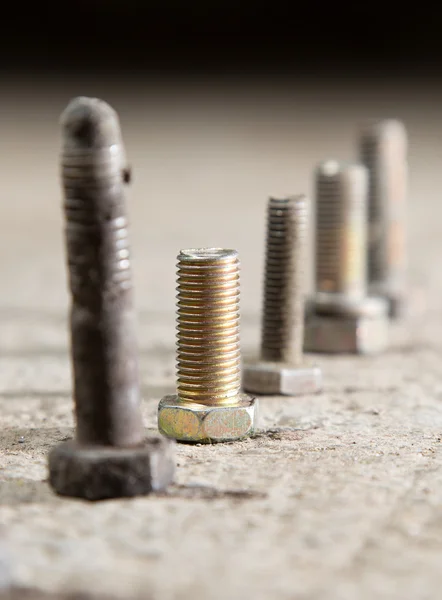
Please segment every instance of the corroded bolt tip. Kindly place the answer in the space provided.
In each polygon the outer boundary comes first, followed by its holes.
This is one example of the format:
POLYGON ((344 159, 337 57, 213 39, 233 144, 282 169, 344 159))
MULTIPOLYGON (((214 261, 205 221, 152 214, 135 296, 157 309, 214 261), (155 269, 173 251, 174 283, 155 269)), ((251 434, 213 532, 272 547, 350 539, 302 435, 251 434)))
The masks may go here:
POLYGON ((368 279, 370 292, 386 297, 389 303, 390 315, 394 317, 400 316, 405 308, 407 258, 406 253, 406 208, 408 175, 407 152, 408 144, 406 128, 402 122, 392 119, 373 121, 366 125, 360 134, 359 147, 360 160, 365 164, 369 171, 368 220, 369 224, 368 267, 368 279))
POLYGON ((303 355, 304 327, 304 296, 308 214, 308 204, 306 196, 300 195, 281 199, 269 198, 267 215, 267 241, 265 265, 263 310, 260 361, 245 365, 243 375, 243 388, 247 391, 265 394, 280 394, 295 395, 319 392, 322 386, 322 379, 320 369, 305 362, 303 355))
POLYGON ((366 167, 360 164, 339 163, 335 161, 325 161, 319 165, 316 174, 316 291, 306 311, 306 326, 304 347, 306 351, 371 353, 384 350, 388 340, 387 304, 382 298, 367 298, 367 271, 366 266, 367 232, 366 213, 367 205, 368 173, 366 167))
POLYGON ((239 259, 236 251, 212 248, 182 250, 178 256, 177 337, 177 395, 163 398, 158 407, 158 427, 163 435, 180 441, 195 442, 216 442, 236 440, 249 435, 253 432, 256 420, 257 404, 255 399, 240 392, 239 285, 239 259))
POLYGON ((67 258, 71 298, 70 325, 76 424, 76 442, 59 445, 51 451, 49 458, 50 482, 58 493, 93 499, 147 493, 170 482, 174 470, 170 449, 154 440, 146 444, 140 408, 137 350, 133 293, 124 188, 126 168, 118 116, 109 105, 98 99, 79 97, 70 103, 61 117, 63 140, 61 173, 64 191, 67 258))

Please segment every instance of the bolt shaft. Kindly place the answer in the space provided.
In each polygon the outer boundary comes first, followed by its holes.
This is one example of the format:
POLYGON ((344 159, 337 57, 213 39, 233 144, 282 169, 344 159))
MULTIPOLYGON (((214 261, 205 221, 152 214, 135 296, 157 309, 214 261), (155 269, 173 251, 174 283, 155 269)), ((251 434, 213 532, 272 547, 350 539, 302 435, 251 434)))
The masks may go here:
POLYGON ((369 192, 368 209, 369 231, 368 262, 368 278, 370 283, 387 285, 396 288, 402 287, 406 265, 405 238, 406 197, 407 193, 407 132, 402 122, 394 120, 383 120, 370 125, 361 133, 360 144, 360 159, 369 169, 369 192))
POLYGON ((117 114, 110 106, 101 100, 79 97, 70 103, 62 116, 63 137, 62 170, 66 224, 65 232, 71 296, 70 327, 78 442, 85 444, 100 444, 126 447, 140 445, 144 439, 139 402, 138 370, 132 283, 124 188, 124 151, 117 114))
POLYGON ((303 361, 304 315, 304 279, 305 273, 307 224, 308 214, 307 198, 302 195, 281 199, 269 198, 267 214, 267 236, 261 345, 261 358, 266 361, 280 362, 299 366, 303 361))
POLYGON ((366 219, 368 172, 362 164, 341 164, 334 161, 327 161, 319 166, 316 176, 316 292, 327 294, 338 294, 351 300, 361 300, 366 294, 366 228, 366 219))
POLYGON ((221 406, 235 403, 240 392, 239 289, 239 260, 236 250, 208 249, 199 249, 182 250, 178 256, 177 337, 177 392, 180 400, 210 406, 221 406))

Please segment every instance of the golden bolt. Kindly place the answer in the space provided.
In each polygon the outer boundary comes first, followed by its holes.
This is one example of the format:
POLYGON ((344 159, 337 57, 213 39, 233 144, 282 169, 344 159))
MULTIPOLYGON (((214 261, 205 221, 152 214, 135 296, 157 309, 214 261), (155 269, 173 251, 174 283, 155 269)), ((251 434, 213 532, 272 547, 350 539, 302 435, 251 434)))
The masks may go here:
POLYGON ((213 442, 236 440, 251 434, 256 422, 257 403, 254 398, 240 392, 241 380, 239 321, 239 260, 237 251, 215 248, 181 250, 178 256, 177 337, 177 395, 167 396, 160 401, 158 412, 158 424, 160 432, 166 436, 180 441, 213 442))

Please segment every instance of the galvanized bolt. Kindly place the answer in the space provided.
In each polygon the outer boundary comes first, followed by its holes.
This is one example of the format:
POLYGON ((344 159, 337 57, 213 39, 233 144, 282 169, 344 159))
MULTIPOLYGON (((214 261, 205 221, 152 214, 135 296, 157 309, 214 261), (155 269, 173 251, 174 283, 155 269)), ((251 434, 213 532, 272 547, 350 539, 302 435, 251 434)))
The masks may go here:
POLYGON ((316 174, 316 291, 306 310, 305 350, 316 352, 340 352, 373 353, 386 349, 388 337, 388 304, 383 298, 367 297, 367 223, 366 214, 367 208, 368 174, 366 167, 360 164, 347 164, 334 161, 327 161, 319 165, 316 174))
POLYGON ((163 397, 158 406, 158 424, 160 432, 167 437, 186 442, 220 442, 241 439, 253 433, 257 416, 257 401, 252 397, 241 393, 239 318, 239 260, 237 251, 214 248, 182 250, 178 255, 177 350, 177 395, 163 397))
POLYGON ((398 120, 388 119, 373 122, 365 127, 361 133, 359 145, 360 160, 369 169, 369 192, 368 209, 369 231, 368 254, 368 279, 370 293, 387 298, 391 318, 399 317, 405 311, 406 281, 406 250, 405 246, 407 183, 407 134, 404 124, 398 120))
POLYGON ((65 231, 69 280, 71 296, 70 325, 76 424, 76 440, 57 445, 49 454, 50 484, 59 494, 95 500, 114 497, 139 495, 163 488, 172 480, 174 469, 172 446, 159 436, 146 440, 140 410, 137 349, 133 292, 124 187, 127 172, 118 116, 108 104, 95 98, 78 97, 71 101, 62 116, 63 144, 61 165, 66 223, 65 231))
POLYGON ((300 195, 282 199, 269 198, 267 215, 267 240, 264 283, 264 294, 260 358, 258 362, 245 365, 243 375, 243 390, 258 393, 295 395, 320 392, 322 385, 322 378, 320 369, 307 363, 303 354, 304 330, 304 311, 305 279, 308 214, 308 204, 306 196, 300 195))

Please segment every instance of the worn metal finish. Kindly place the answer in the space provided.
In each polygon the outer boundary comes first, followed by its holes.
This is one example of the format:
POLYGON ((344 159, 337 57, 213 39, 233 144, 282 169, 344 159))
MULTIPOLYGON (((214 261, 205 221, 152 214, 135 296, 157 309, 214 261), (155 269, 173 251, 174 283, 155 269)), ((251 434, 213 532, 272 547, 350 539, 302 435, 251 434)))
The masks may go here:
POLYGON ((164 397, 158 407, 158 424, 160 432, 168 437, 181 441, 212 442, 236 440, 251 434, 255 425, 257 405, 255 399, 240 392, 241 375, 240 370, 239 305, 239 259, 236 251, 212 248, 182 250, 178 256, 177 345, 177 395, 164 397))
POLYGON ((256 400, 245 394, 238 394, 234 405, 225 405, 209 406, 202 404, 188 403, 180 399, 178 395, 166 396, 160 401, 158 415, 160 431, 167 437, 185 442, 225 442, 244 438, 252 434, 255 428, 257 419, 257 409, 256 400))
POLYGON ((264 282, 264 294, 260 360, 244 366, 242 383, 244 390, 256 393, 294 395, 319 392, 322 386, 321 375, 318 367, 307 364, 303 355, 304 329, 304 295, 308 215, 308 201, 303 194, 282 199, 270 198, 267 211, 267 240, 264 282))
POLYGON ((368 263, 368 279, 370 292, 384 297, 388 300, 390 316, 398 317, 405 311, 406 297, 406 270, 407 266, 406 245, 406 208, 408 177, 407 150, 408 144, 406 128, 402 122, 394 119, 385 119, 366 124, 361 133, 359 143, 360 161, 368 167, 369 175, 368 217, 369 223, 368 263))
POLYGON ((88 500, 101 500, 110 498, 129 497, 148 494, 166 488, 173 478, 175 466, 174 448, 170 441, 160 436, 153 436, 137 448, 119 448, 108 446, 84 445, 74 441, 70 441, 60 444, 51 452, 49 462, 49 479, 52 486, 61 495, 84 498, 88 500))
POLYGON ((367 297, 367 223, 366 219, 368 180, 368 172, 365 166, 358 164, 339 163, 335 161, 327 161, 320 164, 316 173, 316 292, 307 304, 304 350, 315 352, 328 352, 369 353, 380 352, 386 348, 388 340, 388 304, 383 298, 367 297))
MULTIPOLYGON (((146 444, 140 408, 137 350, 133 293, 124 188, 128 174, 117 114, 109 105, 98 99, 78 97, 69 104, 62 116, 63 143, 61 172, 64 192, 67 258, 71 299, 70 324, 76 424, 76 443, 69 446, 69 452, 63 447, 54 448, 49 458, 52 485, 60 494, 69 493, 77 480, 92 481, 89 477, 79 475, 82 467, 88 472, 96 467, 98 480, 104 482, 107 476, 115 479, 114 494, 122 490, 145 493, 170 479, 165 470, 156 483, 152 478, 158 474, 148 469, 138 475, 138 483, 129 485, 124 478, 135 476, 129 465, 132 456, 135 468, 142 460, 146 461, 151 447, 146 444), (126 466, 123 470, 115 468, 119 448, 124 450, 120 457, 126 466), (84 450, 93 446, 92 455, 84 450)), ((94 490, 83 488, 84 497, 101 497, 95 479, 94 490)), ((164 463, 170 463, 170 450, 166 458, 164 463)), ((164 447, 156 445, 155 452, 164 447)), ((109 492, 103 489, 103 498, 109 492)))
POLYGON ((65 231, 71 302, 70 321, 77 436, 78 442, 120 446, 134 446, 141 443, 144 437, 139 402, 138 363, 133 300, 133 292, 123 174, 125 168, 124 153, 117 114, 109 105, 97 99, 77 98, 68 106, 61 119, 63 128, 62 173, 66 227, 65 231))
POLYGON ((304 326, 303 314, 304 296, 304 283, 306 259, 306 236, 308 220, 308 209, 306 196, 300 195, 282 199, 269 198, 267 212, 267 236, 264 283, 264 296, 262 322, 261 355, 263 361, 272 361, 296 365, 302 363, 304 326))

